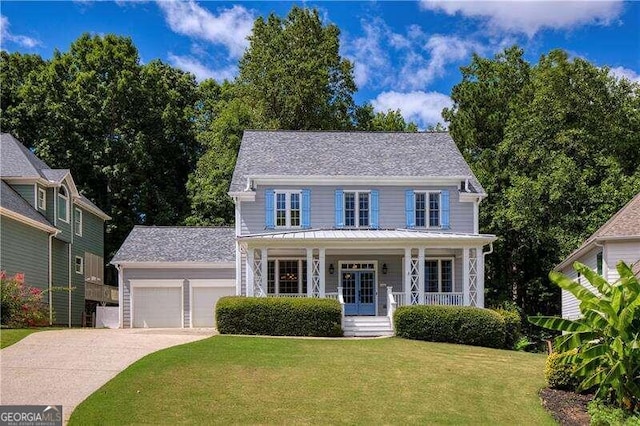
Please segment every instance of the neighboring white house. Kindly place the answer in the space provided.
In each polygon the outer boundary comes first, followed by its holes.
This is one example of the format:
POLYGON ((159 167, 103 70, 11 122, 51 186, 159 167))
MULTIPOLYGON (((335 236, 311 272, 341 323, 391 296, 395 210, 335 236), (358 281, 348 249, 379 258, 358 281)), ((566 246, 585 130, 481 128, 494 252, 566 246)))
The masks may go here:
POLYGON ((233 293, 240 295, 263 297, 324 297, 338 299, 344 308, 346 335, 350 321, 370 321, 368 333, 392 333, 390 318, 395 306, 421 304, 484 306, 484 261, 496 236, 479 234, 478 218, 479 204, 487 195, 447 132, 406 133, 381 132, 245 131, 229 191, 235 205, 235 228, 222 233, 201 228, 195 235, 190 228, 135 228, 112 262, 120 267, 121 317, 123 327, 166 326, 185 327, 211 323, 212 316, 196 323, 195 306, 212 307, 217 297, 229 292, 228 279, 233 278, 233 293), (203 285, 224 284, 225 290, 200 291, 193 285, 197 278, 203 285), (228 247, 229 236, 236 255, 216 255, 217 246, 228 247), (209 296, 202 304, 198 293, 209 296), (195 267, 201 268, 198 276, 193 275, 195 267))
MULTIPOLYGON (((596 291, 585 278, 577 273, 572 266, 576 261, 588 266, 612 283, 619 279, 619 275, 615 265, 621 260, 630 265, 636 274, 640 273, 640 192, 633 199, 614 215, 576 250, 554 269, 576 280, 591 290, 596 291)), ((562 291, 562 314, 564 318, 574 319, 580 317, 579 304, 576 298, 567 291, 562 291)))

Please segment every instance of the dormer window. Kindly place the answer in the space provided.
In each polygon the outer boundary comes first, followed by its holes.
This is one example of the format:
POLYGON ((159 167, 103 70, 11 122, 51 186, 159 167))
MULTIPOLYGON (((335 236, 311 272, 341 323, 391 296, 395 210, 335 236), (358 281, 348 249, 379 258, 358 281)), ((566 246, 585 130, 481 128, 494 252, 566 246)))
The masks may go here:
POLYGON ((69 222, 69 194, 67 189, 63 184, 58 190, 58 219, 64 222, 69 222))
POLYGON ((41 210, 46 210, 46 190, 41 188, 38 188, 38 199, 37 204, 38 202, 38 208, 41 210))

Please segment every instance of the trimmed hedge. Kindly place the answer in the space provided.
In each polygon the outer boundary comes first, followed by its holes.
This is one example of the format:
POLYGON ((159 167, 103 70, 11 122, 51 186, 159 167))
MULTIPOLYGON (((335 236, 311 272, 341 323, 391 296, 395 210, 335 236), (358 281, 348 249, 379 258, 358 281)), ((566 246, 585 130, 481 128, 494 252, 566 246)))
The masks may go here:
POLYGON ((521 316, 517 311, 499 308, 493 310, 501 315, 505 323, 505 338, 504 349, 515 349, 516 342, 518 342, 522 335, 521 333, 522 323, 521 316))
POLYGON ((452 343, 495 348, 503 348, 505 341, 505 323, 501 315, 492 310, 473 307, 441 306, 430 306, 418 305, 416 306, 405 306, 398 308, 394 315, 394 323, 397 336, 417 340, 452 343))
POLYGON ((221 297, 216 304, 216 319, 218 331, 222 334, 238 334, 284 336, 313 336, 332 337, 343 336, 341 325, 341 307, 337 300, 312 298, 266 298, 235 296, 221 297))
POLYGON ((573 373, 573 366, 562 362, 562 358, 571 353, 562 353, 552 352, 547 358, 544 372, 549 388, 571 391, 576 391, 580 381, 573 373))

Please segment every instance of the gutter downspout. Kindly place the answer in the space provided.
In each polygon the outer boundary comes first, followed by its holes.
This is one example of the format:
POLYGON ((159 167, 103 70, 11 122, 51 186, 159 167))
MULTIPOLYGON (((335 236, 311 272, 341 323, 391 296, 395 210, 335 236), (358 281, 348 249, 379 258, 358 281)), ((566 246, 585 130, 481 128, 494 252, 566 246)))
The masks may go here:
POLYGON ((53 325, 53 311, 52 304, 53 300, 52 295, 53 287, 52 252, 52 239, 59 234, 59 230, 55 231, 57 232, 49 234, 49 245, 48 249, 49 253, 48 260, 48 293, 49 315, 49 326, 53 325))
POLYGON ((123 274, 123 269, 121 264, 115 264, 116 269, 118 272, 118 285, 119 293, 118 291, 119 313, 119 328, 124 328, 123 321, 123 308, 124 310, 123 303, 123 289, 124 285, 123 274))
POLYGON ((72 270, 71 272, 72 264, 72 258, 71 260, 72 253, 71 244, 68 244, 68 325, 70 329, 72 326, 72 297, 71 293, 72 289, 72 270))

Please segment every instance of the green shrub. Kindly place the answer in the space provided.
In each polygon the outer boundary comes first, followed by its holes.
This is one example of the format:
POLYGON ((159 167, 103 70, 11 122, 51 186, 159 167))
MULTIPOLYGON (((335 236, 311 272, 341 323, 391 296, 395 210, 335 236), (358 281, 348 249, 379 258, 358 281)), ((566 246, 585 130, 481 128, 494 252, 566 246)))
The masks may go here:
POLYGON ((591 417, 591 422, 589 423, 593 426, 640 426, 640 413, 630 414, 623 409, 606 405, 601 400, 594 400, 588 404, 588 412, 591 417))
POLYGON ((504 347, 507 349, 514 349, 516 344, 521 337, 521 330, 522 320, 518 310, 504 309, 499 308, 494 310, 496 312, 501 315, 505 323, 505 340, 504 347))
POLYGON ((571 353, 562 353, 552 352, 547 358, 545 368, 545 377, 550 388, 564 390, 575 391, 577 388, 580 382, 573 372, 573 365, 563 362, 563 358, 571 353))
POLYGON ((338 301, 329 299, 307 298, 267 298, 230 296, 221 298, 217 303, 215 312, 218 331, 222 334, 239 334, 285 336, 320 336, 331 337, 342 336, 343 332, 341 326, 341 308, 338 301))
POLYGON ((394 324, 397 336, 411 339, 438 342, 444 342, 496 348, 503 348, 505 340, 505 323, 501 315, 491 310, 473 307, 429 306, 404 306, 397 309, 394 315, 394 324))

